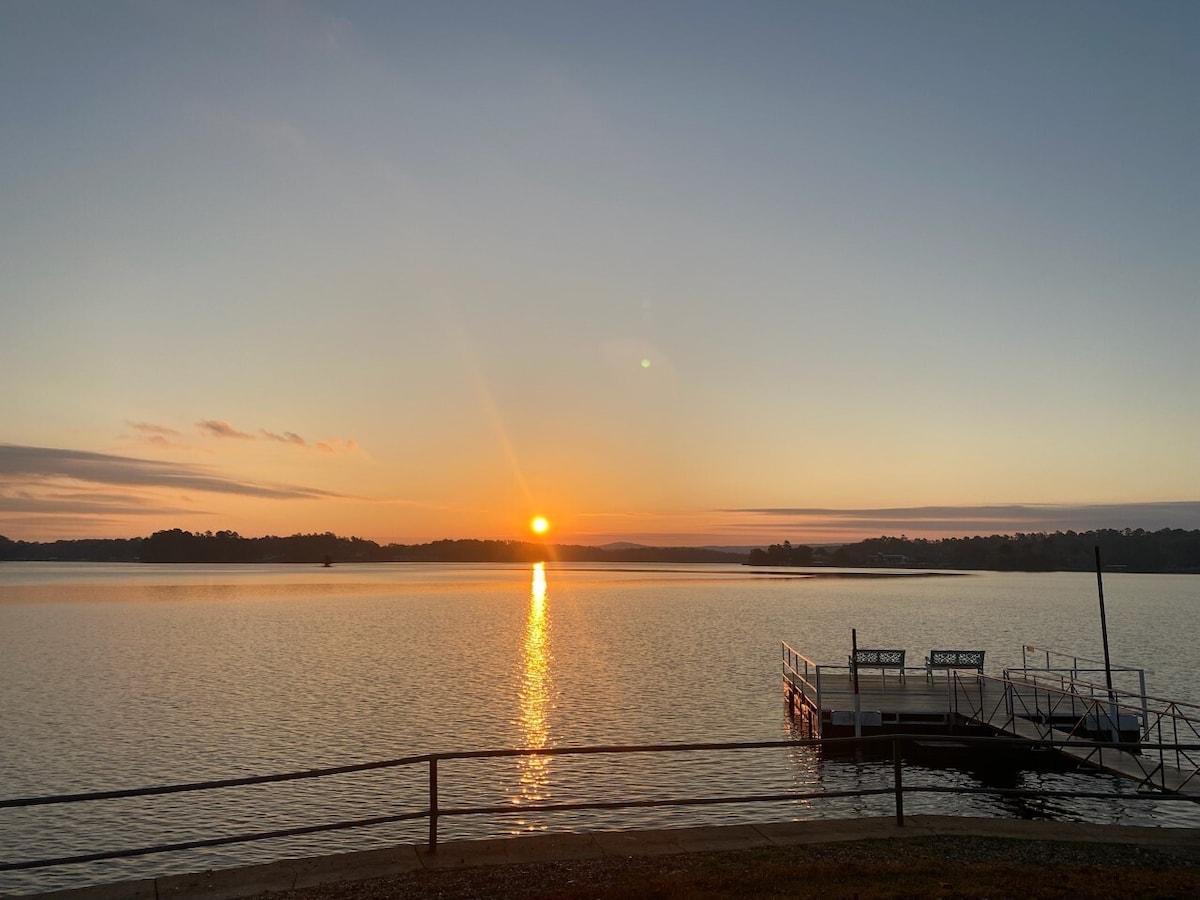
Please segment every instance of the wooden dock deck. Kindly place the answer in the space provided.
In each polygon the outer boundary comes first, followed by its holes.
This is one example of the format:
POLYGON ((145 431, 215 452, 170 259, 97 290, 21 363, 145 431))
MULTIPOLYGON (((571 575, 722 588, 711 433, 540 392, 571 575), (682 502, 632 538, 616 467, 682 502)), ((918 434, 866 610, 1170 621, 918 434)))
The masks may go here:
POLYGON ((963 735, 1019 739, 1055 750, 1064 758, 1136 781, 1141 786, 1200 798, 1200 707, 1163 700, 1152 706, 1147 697, 1096 695, 1094 683, 1055 675, 1053 682, 1028 669, 992 675, 959 669, 929 672, 923 667, 895 667, 858 673, 857 695, 850 665, 817 665, 784 643, 783 689, 791 713, 810 737, 866 736, 891 734, 952 736, 963 735), (1133 751, 1112 746, 1116 742, 1132 745, 1133 751), (1179 749, 1181 735, 1192 743, 1179 749), (1164 750, 1162 744, 1176 744, 1176 749, 1164 750))
MULTIPOLYGON (((860 673, 858 707, 863 711, 878 712, 884 722, 896 725, 941 721, 947 721, 954 708, 955 680, 940 674, 929 680, 921 673, 907 673, 903 681, 895 674, 877 675, 860 673)), ((825 712, 852 712, 855 708, 854 686, 851 677, 822 679, 822 707, 825 712)), ((1003 698, 1000 687, 988 680, 980 680, 981 705, 988 708, 1003 698)), ((838 716, 838 721, 844 721, 844 717, 838 716)))

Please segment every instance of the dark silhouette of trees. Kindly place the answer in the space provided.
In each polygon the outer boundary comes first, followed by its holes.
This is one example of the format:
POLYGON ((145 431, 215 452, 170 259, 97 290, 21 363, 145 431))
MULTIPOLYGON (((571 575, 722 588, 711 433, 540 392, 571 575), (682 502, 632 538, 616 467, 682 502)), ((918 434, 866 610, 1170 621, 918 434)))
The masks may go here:
POLYGON ((96 539, 62 540, 47 543, 14 541, 0 535, 0 561, 82 561, 105 562, 137 562, 140 558, 140 547, 144 539, 140 538, 124 539, 96 539))
POLYGON ((142 543, 142 561, 157 563, 200 562, 248 563, 280 562, 285 563, 323 563, 327 557, 334 562, 372 562, 387 561, 388 557, 376 542, 355 537, 343 538, 328 532, 321 534, 298 534, 287 537, 268 536, 259 538, 245 538, 232 531, 193 533, 177 529, 154 533, 142 543))
POLYGON ((751 550, 748 561, 750 565, 789 566, 804 566, 813 565, 815 561, 815 555, 812 547, 805 545, 799 545, 793 546, 790 542, 785 540, 782 544, 772 544, 765 550, 758 548, 751 550))
POLYGON ((740 553, 705 548, 624 546, 606 548, 495 540, 441 540, 415 545, 389 544, 383 546, 363 538, 338 536, 330 532, 246 538, 233 531, 193 533, 179 528, 156 532, 147 538, 63 540, 46 543, 14 541, 0 535, 0 561, 92 561, 174 563, 310 563, 427 562, 525 563, 549 558, 566 562, 655 563, 746 563, 765 566, 831 565, 845 567, 893 566, 1012 571, 1090 571, 1094 565, 1094 547, 1099 546, 1106 567, 1135 572, 1200 573, 1200 530, 1167 529, 1152 532, 1136 529, 981 536, 932 540, 885 536, 839 546, 813 547, 785 542, 740 553))
POLYGON ((141 542, 141 561, 157 563, 199 562, 254 563, 300 563, 431 562, 527 563, 551 558, 566 561, 651 562, 743 562, 746 555, 699 548, 662 548, 638 547, 610 549, 569 545, 548 546, 542 543, 492 540, 441 540, 415 545, 389 544, 384 546, 358 537, 343 538, 332 533, 246 538, 229 531, 196 533, 173 529, 155 533, 141 542))
POLYGON ((887 565, 883 558, 904 556, 908 565, 929 568, 969 569, 1006 571, 1091 571, 1094 567, 1094 548, 1099 546, 1105 567, 1135 572, 1200 573, 1200 530, 1163 529, 1158 531, 1105 529, 1085 532, 1025 533, 930 540, 901 537, 881 537, 839 547, 830 554, 829 563, 840 566, 887 565))

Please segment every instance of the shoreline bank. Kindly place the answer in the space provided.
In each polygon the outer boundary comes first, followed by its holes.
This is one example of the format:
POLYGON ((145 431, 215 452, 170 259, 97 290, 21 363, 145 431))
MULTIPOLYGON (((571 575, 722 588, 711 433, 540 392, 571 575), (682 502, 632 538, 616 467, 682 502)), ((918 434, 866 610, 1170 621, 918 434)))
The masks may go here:
MULTIPOLYGON (((618 862, 638 858, 758 850, 803 845, 968 837, 1039 843, 1128 846, 1156 851, 1195 869, 1195 877, 1200 883, 1200 828, 1170 828, 945 816, 910 816, 901 828, 892 817, 695 827, 672 829, 551 834, 445 842, 432 853, 423 845, 399 845, 395 847, 279 861, 271 863, 16 896, 55 900, 224 900, 290 892, 297 898, 330 896, 329 888, 340 885, 337 896, 358 896, 357 884, 439 871, 593 860, 618 862)), ((395 893, 380 882, 381 893, 372 892, 371 896, 411 896, 412 883, 395 893)))

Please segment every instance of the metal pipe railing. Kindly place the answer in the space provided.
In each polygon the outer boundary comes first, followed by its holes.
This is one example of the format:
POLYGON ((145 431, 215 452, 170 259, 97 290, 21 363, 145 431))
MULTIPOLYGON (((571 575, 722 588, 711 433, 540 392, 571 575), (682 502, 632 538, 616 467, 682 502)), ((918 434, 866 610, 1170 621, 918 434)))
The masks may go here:
MULTIPOLYGON (((970 743, 1027 747, 1037 744, 1028 740, 991 737, 912 735, 882 735, 865 737, 775 741, 625 745, 524 749, 500 749, 429 754, 325 769, 131 789, 0 800, 0 809, 92 802, 294 780, 420 764, 428 764, 428 806, 411 812, 139 847, 38 859, 0 862, 0 872, 94 862, 388 824, 427 818, 429 852, 437 852, 439 819, 451 816, 487 815, 496 816, 573 811, 760 803, 893 795, 897 825, 904 825, 904 795, 925 793, 972 794, 1019 797, 1046 797, 1200 802, 1197 796, 1151 792, 1128 794, 1088 791, 1054 791, 904 784, 903 775, 903 749, 910 741, 970 743), (445 808, 439 804, 439 763, 459 760, 540 756, 736 751, 807 747, 820 751, 856 748, 890 742, 893 760, 892 785, 858 789, 703 797, 683 797, 445 808)), ((1044 742, 1054 748, 1111 746, 1129 750, 1129 744, 1108 745, 1090 741, 1053 740, 1044 742)), ((1172 749, 1177 752, 1200 751, 1200 745, 1135 745, 1142 749, 1172 749)))
POLYGON ((959 685, 959 675, 954 676, 955 690, 952 696, 952 711, 992 726, 1013 731, 1017 719, 1036 725, 1040 738, 1056 746, 1055 730, 1069 738, 1081 724, 1088 730, 1097 731, 1104 727, 1119 731, 1121 712, 1138 718, 1139 740, 1131 744, 1114 741, 1096 744, 1096 758, 1102 763, 1105 746, 1118 746, 1132 754, 1147 782, 1157 776, 1159 786, 1167 790, 1167 750, 1174 754, 1174 766, 1185 784, 1200 776, 1200 758, 1188 752, 1186 741, 1200 739, 1200 718, 1194 712, 1196 705, 1152 698, 1160 707, 1149 707, 1146 696, 1128 692, 1113 692, 1133 702, 1114 703, 1112 698, 1078 693, 1073 682, 1061 686, 1033 678, 1014 679, 1007 669, 1003 676, 972 676, 969 686, 959 685), (984 708, 982 690, 979 705, 959 703, 973 698, 966 689, 984 681, 1001 684, 1001 697, 990 711, 984 708), (1158 749, 1157 765, 1151 772, 1141 761, 1141 756, 1158 749), (1069 733, 1062 730, 1063 719, 1072 725, 1069 733), (996 717, 1002 703, 1005 715, 996 717))
MULTIPOLYGON (((1035 653, 1043 656, 1046 661, 1044 668, 1052 668, 1051 663, 1052 658, 1059 657, 1072 660, 1073 668, 1079 668, 1079 662, 1091 663, 1101 667, 1105 665, 1104 660, 1091 658, 1071 651, 1064 651, 1027 645, 1022 645, 1022 651, 1023 667, 1032 668, 1038 668, 1029 664, 1027 658, 1027 653, 1035 653)), ((1144 670, 1136 667, 1116 665, 1111 665, 1110 670, 1114 672, 1143 672, 1144 670)), ((1102 667, 1099 671, 1105 671, 1102 667)))

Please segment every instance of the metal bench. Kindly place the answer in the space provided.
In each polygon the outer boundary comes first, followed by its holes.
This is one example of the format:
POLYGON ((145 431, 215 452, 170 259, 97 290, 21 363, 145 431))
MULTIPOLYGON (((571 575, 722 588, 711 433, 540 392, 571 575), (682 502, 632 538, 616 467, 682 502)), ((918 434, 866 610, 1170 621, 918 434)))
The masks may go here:
POLYGON ((905 672, 904 668, 906 651, 902 649, 867 649, 859 648, 848 657, 851 679, 856 669, 869 668, 879 669, 885 678, 887 669, 897 670, 901 681, 905 681, 905 672))
POLYGON ((926 676, 928 680, 932 680, 934 670, 943 670, 948 672, 953 669, 974 669, 978 674, 983 674, 985 650, 931 650, 925 661, 926 676))

